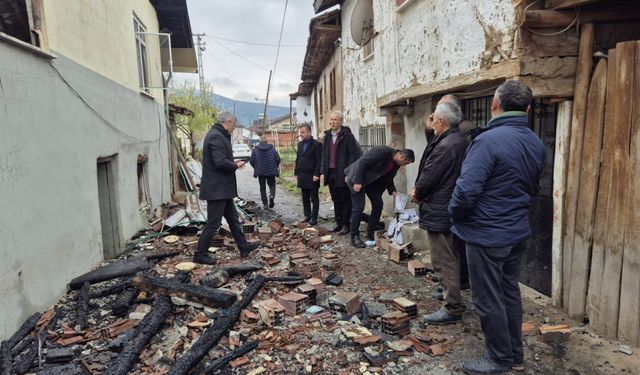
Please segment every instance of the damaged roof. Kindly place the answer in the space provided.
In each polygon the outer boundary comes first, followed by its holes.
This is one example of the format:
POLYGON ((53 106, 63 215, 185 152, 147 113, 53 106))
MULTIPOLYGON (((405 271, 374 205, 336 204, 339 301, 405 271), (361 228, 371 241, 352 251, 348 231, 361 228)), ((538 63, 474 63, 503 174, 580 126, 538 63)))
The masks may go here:
POLYGON ((316 13, 317 14, 332 7, 333 6, 338 4, 342 4, 343 0, 315 0, 313 3, 313 9, 316 13))
POLYGON ((173 48, 193 48, 193 41, 189 15, 187 7, 186 0, 151 0, 151 3, 156 10, 160 32, 171 33, 171 43, 173 48))
POLYGON ((341 37, 341 11, 338 9, 323 14, 312 19, 309 26, 310 32, 301 77, 302 83, 299 85, 298 92, 290 95, 293 98, 300 96, 309 95, 319 78, 327 62, 331 57, 336 47, 336 41, 341 37))

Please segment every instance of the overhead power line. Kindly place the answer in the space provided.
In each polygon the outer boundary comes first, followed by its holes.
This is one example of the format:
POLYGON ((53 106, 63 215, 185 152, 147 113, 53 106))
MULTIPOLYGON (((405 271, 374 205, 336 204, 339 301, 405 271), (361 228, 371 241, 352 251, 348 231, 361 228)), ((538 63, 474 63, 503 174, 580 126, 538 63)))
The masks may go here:
MULTIPOLYGON (((210 35, 209 35, 205 37, 207 37, 211 38, 235 43, 251 45, 257 46, 276 47, 279 45, 277 44, 264 43, 256 42, 245 41, 239 40, 226 38, 210 35)), ((280 47, 287 48, 297 48, 306 47, 306 45, 302 44, 293 44, 289 45, 280 45, 280 47)))
MULTIPOLYGON (((229 48, 219 41, 215 40, 212 40, 213 42, 229 52, 234 55, 245 61, 253 66, 257 68, 265 71, 269 73, 270 69, 264 67, 252 61, 238 53, 229 48)), ((299 83, 295 81, 283 76, 276 74, 274 74, 280 78, 285 80, 295 85, 299 83)))

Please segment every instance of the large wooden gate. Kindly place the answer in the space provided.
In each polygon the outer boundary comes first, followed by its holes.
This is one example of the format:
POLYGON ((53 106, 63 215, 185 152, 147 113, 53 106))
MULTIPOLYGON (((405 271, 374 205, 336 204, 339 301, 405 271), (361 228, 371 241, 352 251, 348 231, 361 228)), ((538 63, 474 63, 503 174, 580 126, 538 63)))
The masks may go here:
POLYGON ((570 154, 577 152, 581 157, 569 164, 569 175, 577 176, 567 180, 567 197, 573 192, 574 205, 565 203, 565 216, 571 225, 564 225, 562 305, 575 318, 586 317, 594 330, 603 334, 639 346, 640 340, 640 41, 620 43, 608 53, 608 59, 601 59, 596 66, 589 87, 581 143, 572 139, 570 154))

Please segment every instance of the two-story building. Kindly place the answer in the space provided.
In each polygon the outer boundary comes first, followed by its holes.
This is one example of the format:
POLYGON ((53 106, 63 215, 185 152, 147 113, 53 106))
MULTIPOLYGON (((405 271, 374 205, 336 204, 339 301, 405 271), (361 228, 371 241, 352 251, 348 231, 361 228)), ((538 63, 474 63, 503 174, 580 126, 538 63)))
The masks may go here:
POLYGON ((170 199, 171 189, 167 89, 174 72, 197 72, 186 0, 17 0, 0 2, 0 205, 3 209, 0 218, 0 337, 9 336, 26 316, 46 308, 62 294, 69 280, 89 270, 107 258, 112 258, 125 251, 125 240, 147 225, 149 211, 170 199))
MULTIPOLYGON (((626 204, 636 202, 627 198, 637 185, 638 145, 636 106, 624 98, 635 97, 633 88, 640 73, 635 44, 640 40, 640 5, 630 0, 611 3, 599 0, 429 1, 420 0, 313 0, 315 11, 341 11, 341 56, 345 122, 358 135, 362 145, 390 144, 398 148, 412 148, 419 157, 426 145, 424 120, 434 109, 440 97, 450 92, 462 98, 464 116, 480 127, 485 127, 491 116, 490 105, 496 87, 509 78, 519 80, 532 87, 535 98, 530 115, 530 127, 543 141, 547 148, 546 165, 539 192, 532 201, 531 216, 534 237, 523 245, 526 249, 521 281, 550 296, 574 318, 589 320, 596 331, 636 344, 640 343, 640 317, 625 312, 640 309, 640 275, 634 272, 640 241, 632 224, 640 221, 640 210, 633 210, 626 204), (384 137, 375 136, 382 128, 384 137)), ((417 174, 417 162, 397 174, 396 185, 401 192, 411 190, 417 174)))

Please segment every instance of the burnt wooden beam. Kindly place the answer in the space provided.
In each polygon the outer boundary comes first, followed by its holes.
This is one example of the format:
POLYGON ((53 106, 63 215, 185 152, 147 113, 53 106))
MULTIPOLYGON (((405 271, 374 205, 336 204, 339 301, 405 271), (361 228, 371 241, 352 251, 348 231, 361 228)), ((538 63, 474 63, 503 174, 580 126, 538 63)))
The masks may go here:
POLYGON ((264 267, 262 264, 251 262, 242 263, 235 265, 229 265, 221 267, 220 270, 226 271, 230 277, 238 275, 243 275, 252 272, 258 271, 264 267))
POLYGON ((31 333, 36 326, 42 314, 38 312, 30 316, 22 325, 16 333, 9 338, 6 342, 8 345, 10 350, 12 349, 29 334, 31 333))
POLYGON ((112 312, 117 316, 122 316, 126 315, 139 293, 139 288, 133 288, 127 290, 120 294, 118 296, 114 302, 112 303, 111 308, 112 312))
POLYGON ((210 365, 205 368, 205 374, 210 375, 214 374, 228 365, 228 363, 254 350, 258 347, 258 341, 252 341, 241 346, 233 351, 228 353, 212 362, 210 365))
POLYGON ((129 278, 105 288, 101 289, 97 291, 91 292, 90 297, 92 299, 105 297, 114 294, 120 293, 128 288, 132 286, 132 280, 129 278))
POLYGON ((145 256, 145 259, 150 260, 148 261, 164 259, 182 254, 182 251, 176 251, 174 252, 168 252, 160 254, 157 254, 145 256))
POLYGON ((601 0, 545 0, 545 8, 558 10, 565 9, 573 8, 592 3, 594 3, 601 0))
POLYGON ((169 371, 168 375, 185 375, 200 362, 210 349, 217 345, 219 341, 237 322, 243 309, 249 305, 267 281, 284 281, 303 280, 303 277, 266 277, 262 275, 257 275, 243 292, 241 299, 237 301, 228 309, 227 314, 222 317, 213 323, 213 325, 206 329, 197 341, 193 344, 189 350, 176 360, 175 364, 169 371))
POLYGON ((38 355, 38 343, 34 342, 25 353, 16 358, 15 362, 14 371, 19 375, 25 374, 29 371, 38 355))
POLYGON ((82 330, 86 329, 88 325, 89 302, 90 298, 90 285, 89 281, 85 281, 79 293, 78 304, 77 320, 76 322, 79 329, 82 330))
POLYGON ((7 341, 3 341, 0 345, 0 375, 12 375, 13 371, 11 352, 11 349, 7 341))
POLYGON ((116 360, 111 363, 105 371, 105 375, 123 375, 128 374, 131 369, 139 360, 139 355, 146 346, 151 338, 161 329, 165 321, 171 312, 172 306, 170 298, 166 296, 160 296, 154 304, 150 313, 146 315, 142 321, 136 326, 133 339, 128 342, 116 360))
MULTIPOLYGON (((626 5, 608 5, 605 7, 593 7, 586 10, 583 9, 579 14, 579 18, 580 24, 593 23, 619 22, 640 20, 640 5, 634 4, 626 5)), ((548 10, 530 10, 526 11, 521 26, 525 26, 531 28, 560 28, 569 26, 574 20, 576 16, 576 11, 548 10)))
POLYGON ((82 275, 70 281, 69 288, 73 290, 76 290, 81 288, 85 281, 89 281, 90 285, 119 277, 131 275, 144 270, 150 269, 154 266, 145 259, 133 258, 135 259, 119 260, 115 261, 97 269, 82 275))
POLYGON ((230 306, 235 302, 237 298, 236 294, 211 288, 182 283, 172 279, 158 278, 138 276, 133 279, 133 285, 142 290, 149 291, 162 295, 178 297, 186 299, 213 307, 222 307, 226 308, 230 306))

